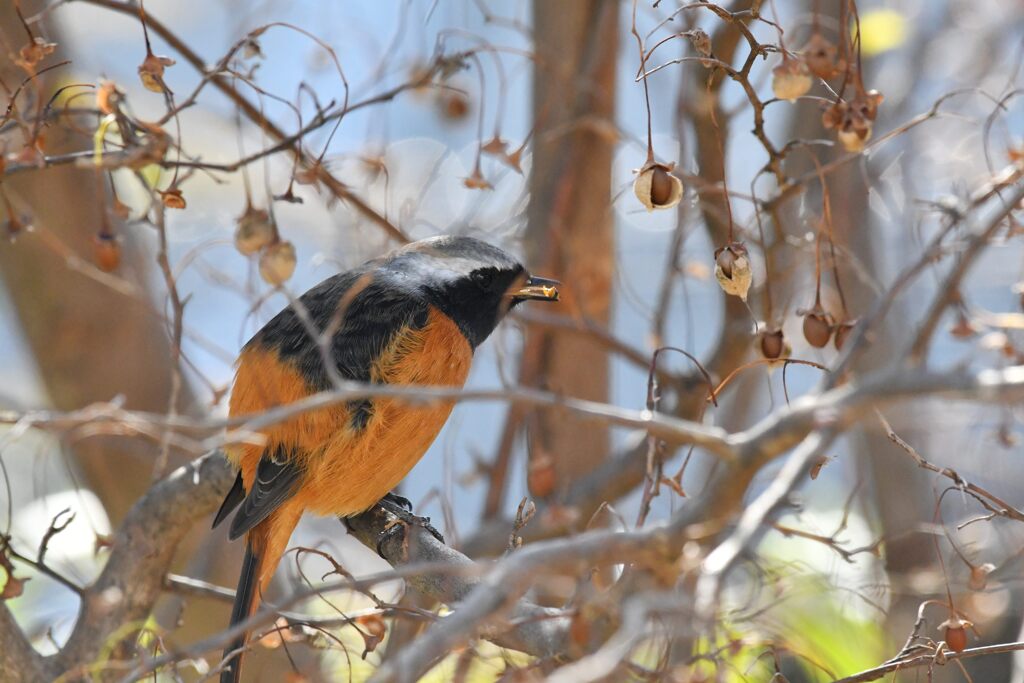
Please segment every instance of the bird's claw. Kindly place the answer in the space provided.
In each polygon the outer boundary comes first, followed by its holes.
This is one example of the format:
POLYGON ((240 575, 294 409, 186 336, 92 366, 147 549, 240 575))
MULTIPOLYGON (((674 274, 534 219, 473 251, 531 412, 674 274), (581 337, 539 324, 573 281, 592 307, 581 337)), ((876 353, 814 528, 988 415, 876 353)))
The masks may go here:
POLYGON ((379 536, 376 544, 378 555, 383 557, 382 548, 384 544, 399 527, 403 524, 407 526, 414 525, 425 529, 441 543, 445 543, 444 537, 431 525, 429 517, 422 517, 411 513, 411 506, 407 499, 393 494, 389 494, 378 503, 381 508, 396 518, 389 522, 379 536))
POLYGON ((411 513, 413 509, 412 503, 409 499, 397 494, 393 492, 388 492, 380 502, 383 504, 390 503, 401 507, 411 513))

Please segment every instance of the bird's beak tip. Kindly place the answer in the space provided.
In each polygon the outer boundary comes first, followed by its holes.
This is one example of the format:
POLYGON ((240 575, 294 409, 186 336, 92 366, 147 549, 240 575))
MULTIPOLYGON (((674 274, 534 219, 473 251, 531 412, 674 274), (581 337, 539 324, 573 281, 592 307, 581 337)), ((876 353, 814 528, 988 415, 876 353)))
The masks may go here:
POLYGON ((531 276, 525 282, 519 289, 512 294, 513 299, 520 300, 533 300, 555 302, 559 301, 559 292, 558 287, 561 283, 555 280, 531 276))

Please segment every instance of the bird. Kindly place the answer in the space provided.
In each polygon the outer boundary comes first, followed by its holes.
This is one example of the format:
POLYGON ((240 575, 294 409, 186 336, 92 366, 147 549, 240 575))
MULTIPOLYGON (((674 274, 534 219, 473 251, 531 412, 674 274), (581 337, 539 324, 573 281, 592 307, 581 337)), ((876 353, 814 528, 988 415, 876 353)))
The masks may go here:
MULTIPOLYGON (((241 348, 229 403, 229 417, 253 416, 330 389, 338 379, 381 385, 464 386, 475 351, 508 312, 524 300, 558 301, 560 282, 533 276, 516 258, 493 245, 468 236, 437 236, 410 243, 387 255, 325 279, 272 318, 241 348)), ((301 516, 306 512, 344 518, 366 511, 391 493, 429 448, 453 409, 453 402, 414 403, 393 397, 373 397, 301 413, 261 430, 262 444, 244 443, 225 447, 227 458, 239 472, 214 519, 215 528, 237 510, 228 529, 230 541, 245 536, 245 552, 230 621, 232 627, 253 615, 301 516)), ((225 648, 221 683, 240 681, 241 656, 249 634, 241 634, 225 648)))

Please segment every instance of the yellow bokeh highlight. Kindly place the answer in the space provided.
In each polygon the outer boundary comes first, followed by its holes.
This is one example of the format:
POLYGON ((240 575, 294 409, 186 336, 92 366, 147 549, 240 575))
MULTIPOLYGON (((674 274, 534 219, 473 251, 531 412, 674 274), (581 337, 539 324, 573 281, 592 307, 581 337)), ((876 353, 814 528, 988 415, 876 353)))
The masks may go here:
MULTIPOLYGON (((895 10, 889 9, 875 9, 863 13, 860 17, 861 49, 863 56, 873 56, 898 47, 905 41, 907 32, 907 22, 905 16, 895 10)), ((851 30, 855 32, 855 25, 851 30)))

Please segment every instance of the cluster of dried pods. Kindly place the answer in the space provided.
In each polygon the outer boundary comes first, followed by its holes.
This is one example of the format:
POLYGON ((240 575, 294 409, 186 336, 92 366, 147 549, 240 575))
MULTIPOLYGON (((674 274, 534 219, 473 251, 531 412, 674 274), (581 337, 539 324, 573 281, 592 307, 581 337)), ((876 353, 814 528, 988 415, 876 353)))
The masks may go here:
POLYGON ((835 130, 839 141, 847 151, 860 152, 870 138, 877 111, 883 97, 877 90, 865 90, 858 60, 852 52, 850 41, 843 39, 838 47, 815 28, 805 47, 794 56, 783 49, 782 62, 773 69, 772 87, 774 95, 780 99, 792 101, 807 94, 812 86, 814 77, 827 81, 842 76, 843 80, 835 100, 825 110, 822 117, 822 123, 827 130, 835 130), (844 99, 842 95, 847 83, 852 83, 854 95, 851 99, 844 99))

